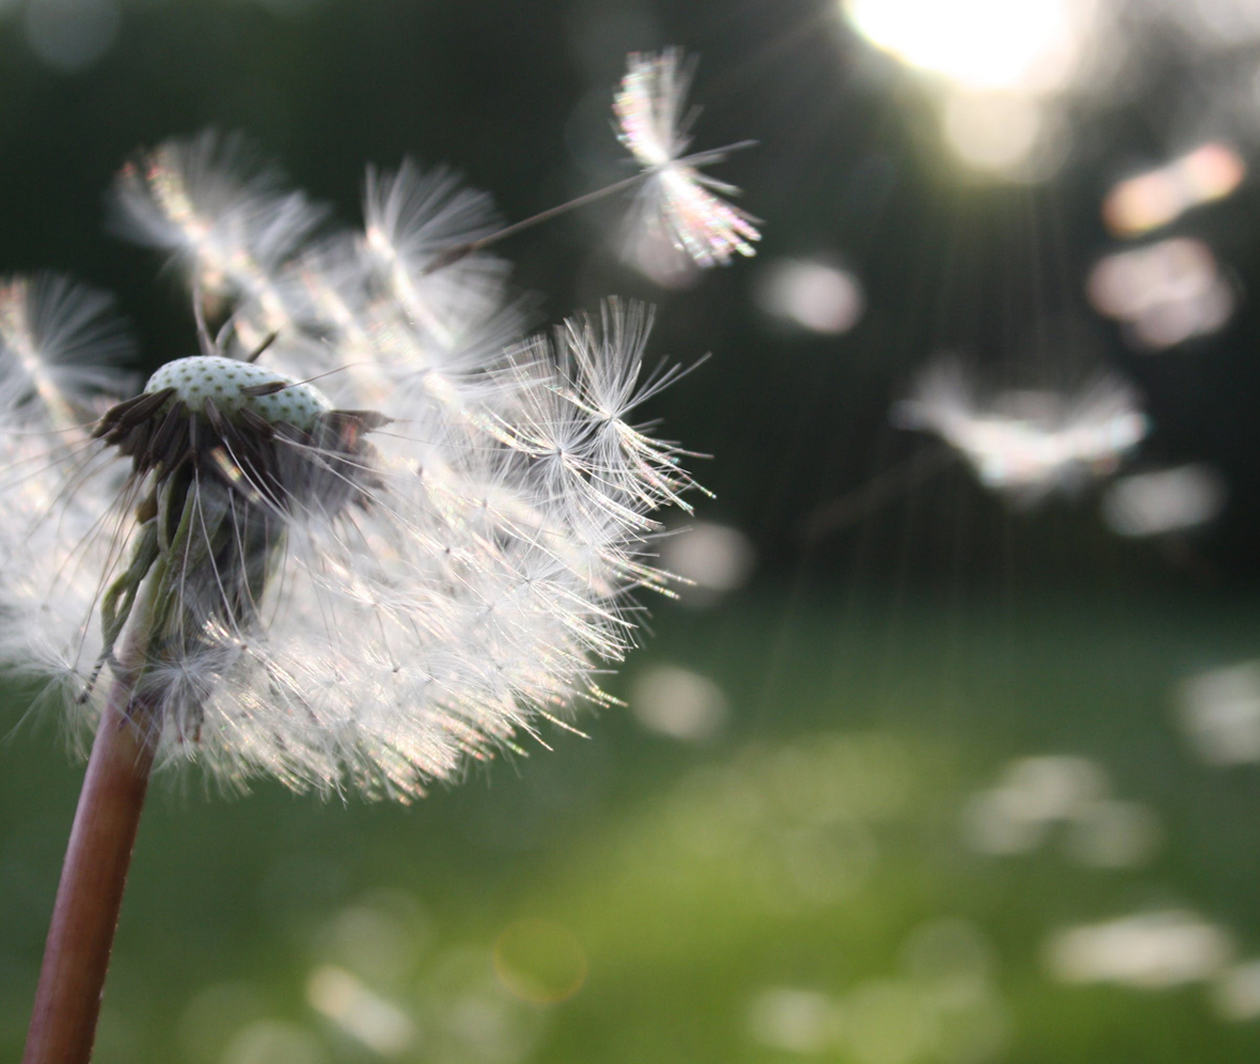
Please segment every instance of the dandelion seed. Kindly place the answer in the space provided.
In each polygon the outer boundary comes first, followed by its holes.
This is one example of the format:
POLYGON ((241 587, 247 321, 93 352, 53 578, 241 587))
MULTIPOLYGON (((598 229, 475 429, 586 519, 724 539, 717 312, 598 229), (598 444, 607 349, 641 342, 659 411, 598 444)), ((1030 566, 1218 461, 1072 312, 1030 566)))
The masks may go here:
POLYGON ((191 279, 199 296, 227 306, 252 301, 262 306, 271 317, 272 330, 292 326, 284 300, 276 288, 276 272, 315 230, 325 212, 300 193, 284 189, 278 170, 260 160, 244 137, 207 130, 192 138, 169 141, 137 157, 120 171, 114 186, 115 228, 132 240, 172 253, 191 279))
POLYGON ((917 381, 911 396, 894 406, 893 421, 901 427, 933 432, 965 459, 982 484, 1029 506, 1056 490, 1071 492, 1092 480, 1114 473, 1123 459, 1148 433, 1148 418, 1138 409, 1131 387, 1110 376, 1098 376, 1075 395, 1063 396, 1041 392, 1011 392, 981 403, 958 363, 946 361, 929 369, 917 381))
POLYGON ((621 141, 648 175, 633 224, 657 231, 701 268, 728 264, 734 255, 752 256, 760 236, 757 219, 722 199, 717 193, 727 196, 739 193, 736 187, 703 174, 700 167, 724 160, 731 151, 745 146, 747 142, 686 156, 691 140, 689 129, 698 111, 684 112, 685 100, 694 71, 694 62, 686 59, 680 49, 670 48, 658 54, 631 54, 627 71, 613 100, 621 141))
POLYGON ((131 355, 131 345, 120 322, 110 316, 111 298, 56 274, 44 273, 31 278, 16 278, 0 281, 0 409, 43 415, 36 420, 61 421, 64 426, 86 418, 92 397, 126 387, 130 373, 121 367, 131 355))

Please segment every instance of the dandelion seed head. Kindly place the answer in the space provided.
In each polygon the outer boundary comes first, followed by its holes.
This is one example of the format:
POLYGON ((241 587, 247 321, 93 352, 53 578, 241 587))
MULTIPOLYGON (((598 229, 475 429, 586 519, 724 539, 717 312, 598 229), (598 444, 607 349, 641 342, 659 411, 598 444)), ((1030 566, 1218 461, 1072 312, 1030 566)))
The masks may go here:
POLYGON ((121 352, 101 298, 74 287, 13 281, 0 288, 0 429, 0 482, 0 501, 20 518, 0 529, 0 659, 47 679, 81 732, 93 726, 112 690, 126 692, 129 712, 150 726, 161 764, 194 763, 234 789, 266 775, 299 790, 410 800, 502 749, 516 750, 547 721, 565 722, 577 702, 609 703, 592 679, 636 644, 633 592, 670 586, 648 557, 660 507, 680 505, 695 484, 683 468, 684 451, 635 422, 640 404, 682 374, 676 367, 643 371, 651 317, 646 308, 613 300, 540 336, 522 339, 521 314, 501 260, 479 252, 442 264, 443 243, 473 238, 493 224, 487 198, 412 164, 368 174, 363 229, 316 232, 320 213, 229 137, 205 134, 160 145, 123 169, 115 189, 126 232, 183 264, 192 295, 227 324, 199 355, 168 361, 139 388, 116 367, 121 352))

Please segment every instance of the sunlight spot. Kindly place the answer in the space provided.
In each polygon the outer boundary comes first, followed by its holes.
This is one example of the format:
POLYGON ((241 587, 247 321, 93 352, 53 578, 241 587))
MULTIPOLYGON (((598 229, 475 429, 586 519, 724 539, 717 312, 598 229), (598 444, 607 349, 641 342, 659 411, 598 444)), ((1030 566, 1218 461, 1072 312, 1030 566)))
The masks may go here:
POLYGON ((935 0, 844 0, 844 7, 852 24, 867 40, 911 66, 940 75, 962 86, 984 89, 1015 89, 1044 92, 1055 91, 1069 84, 1078 71, 1095 22, 1097 5, 1089 0, 956 0, 948 5, 935 0))
POLYGON ((1096 761, 1073 755, 1041 755, 1017 759, 1008 765, 1002 777, 1002 785, 1016 795, 1029 815, 1048 819, 1068 815, 1105 794, 1107 787, 1106 773, 1096 761))
POLYGON ((548 1012, 507 993, 482 948, 457 944, 447 949, 426 968, 418 990, 424 1037, 424 1060, 459 1062, 465 1064, 511 1064, 531 1057, 537 1041, 546 1026, 548 1012))
POLYGON ((222 1057, 222 1064, 324 1064, 328 1059, 319 1043, 310 1032, 294 1024, 279 1021, 261 1020, 240 1028, 232 1038, 222 1057))
POLYGON ((1108 787, 1105 772, 1094 761, 1069 755, 1048 755, 1018 759, 1008 764, 996 786, 977 792, 963 809, 963 835, 969 846, 979 852, 1001 855, 1011 855, 1031 852, 1042 844, 1054 823, 1068 820, 1105 796, 1108 787))
POLYGON ((1260 661, 1250 661, 1241 664, 1211 669, 1183 682, 1180 689, 1179 708, 1180 723, 1196 753, 1206 763, 1219 766, 1260 762, 1260 661))
POLYGON ((1210 978, 1229 962, 1233 947, 1231 937, 1222 928, 1187 910, 1169 910, 1127 916, 1104 922, 1067 928, 1053 935, 1045 948, 1045 963, 1053 976, 1068 983, 1110 982, 1149 990, 1161 990, 1210 978))
POLYGON ((963 810, 962 821, 963 838, 969 847, 979 852, 997 855, 1012 855, 1032 852, 1042 844, 1048 829, 1047 821, 1041 817, 1029 815, 1026 804, 1019 795, 1003 787, 979 792, 970 798, 963 810))
POLYGON ((1103 202, 1102 213, 1108 228, 1118 236, 1132 237, 1166 225, 1191 208, 1226 197, 1240 185, 1246 174, 1246 163, 1232 146, 1219 142, 1209 142, 1161 167, 1122 180, 1111 189, 1103 202))
POLYGON ((177 1035, 185 1060, 218 1059, 232 1027, 246 1021, 262 1019, 264 996, 258 986, 247 982, 220 982, 204 987, 195 994, 179 1016, 177 1027, 177 1035))
POLYGON ((988 938, 978 925, 968 919, 947 917, 924 923, 913 930, 902 948, 902 959, 906 970, 915 982, 921 985, 937 1004, 971 1000, 984 991, 994 965, 993 951, 988 938))
POLYGON ((960 159, 970 167, 1014 180, 1035 181, 1052 175, 1065 161, 1065 150, 1059 121, 1045 104, 1035 98, 1018 94, 961 92, 954 91, 945 98, 941 125, 946 141, 960 159))
POLYGON ((960 0, 947 4, 931 0, 841 0, 849 21, 864 38, 904 64, 936 79, 931 95, 939 110, 944 138, 960 159, 974 169, 1011 180, 1034 181, 1048 177, 1062 165, 1067 155, 1066 117, 1058 97, 1080 90, 1108 68, 1097 60, 1104 51, 1109 32, 1107 7, 1096 0, 960 0))
POLYGON ((401 980, 414 969, 426 932, 414 898, 402 891, 380 891, 364 896, 359 903, 342 909, 317 937, 317 948, 333 960, 357 973, 381 981, 393 982, 401 980))
POLYGON ((836 1003, 826 995, 816 991, 785 987, 764 989, 753 998, 748 1011, 748 1027, 753 1038, 765 1046, 794 1053, 811 1054, 825 1052, 833 1043, 842 1023, 842 1015, 836 1003))
POLYGON ((539 1004, 557 1003, 572 997, 580 990, 587 976, 588 964, 582 945, 569 929, 553 921, 542 919, 523 919, 510 924, 496 939, 493 954, 495 971, 504 986, 516 997, 539 1004))
POLYGON ((844 1002, 847 1040, 855 1058, 863 1064, 908 1064, 931 1048, 930 1019, 925 1013, 922 1001, 909 985, 894 980, 879 980, 862 984, 849 994, 844 1002))
POLYGON ((661 567, 689 582, 689 586, 679 588, 680 599, 685 605, 709 606, 722 595, 737 589, 746 583, 755 565, 755 550, 747 536, 735 527, 697 520, 679 528, 660 542, 659 554, 661 567))
POLYGON ((314 970, 307 979, 306 994, 310 1005, 346 1033, 382 1056, 397 1056, 410 1049, 416 1040, 417 1030, 411 1018, 397 1006, 374 992, 353 974, 336 966, 324 965, 314 970))
POLYGON ((1102 868, 1131 868, 1146 864, 1159 848, 1163 835, 1158 816, 1148 807, 1138 802, 1106 799, 1091 803, 1078 810, 1068 828, 1064 843, 1065 850, 1070 857, 1082 864, 1102 868))
POLYGON ((1133 537, 1152 536, 1184 531, 1207 524, 1219 516, 1226 503, 1226 486, 1220 475, 1208 465, 1192 464, 1123 476, 1108 487, 1101 503, 1103 520, 1117 534, 1133 537))
POLYGON ((856 893, 868 880, 878 862, 879 852, 873 835, 863 824, 856 823, 786 830, 780 825, 772 844, 777 860, 763 866, 767 898, 775 908, 785 912, 798 912, 800 903, 819 905, 835 904, 856 893))
POLYGON ((758 304, 765 313, 815 333, 834 335, 848 331, 860 320, 865 306, 865 298, 859 281, 852 272, 821 261, 781 259, 765 265, 759 272, 755 291, 758 304))
POLYGON ((1234 311, 1236 297, 1219 269, 1214 253, 1202 240, 1178 236, 1129 251, 1110 254, 1099 260, 1088 276, 1086 291, 1092 305, 1101 313, 1124 323, 1139 346, 1159 350, 1219 329, 1234 311))
POLYGON ((691 670, 679 666, 663 664, 640 671, 635 677, 629 699, 631 712, 640 725, 649 730, 674 739, 698 742, 710 739, 721 731, 729 715, 728 701, 720 688, 711 680, 691 670))
POLYGON ((620 258, 623 262, 660 288, 679 291, 695 287, 703 272, 689 256, 679 250, 666 238, 651 227, 639 225, 625 228, 619 239, 620 258))
POLYGON ((38 0, 27 4, 25 23, 26 36, 32 51, 50 68, 65 73, 81 70, 92 65, 108 51, 116 38, 121 16, 116 0, 38 0))
POLYGON ((1219 974, 1212 987, 1211 999, 1217 1013, 1226 1020, 1237 1022, 1251 1021, 1260 1018, 1260 960, 1252 960, 1227 968, 1219 974))

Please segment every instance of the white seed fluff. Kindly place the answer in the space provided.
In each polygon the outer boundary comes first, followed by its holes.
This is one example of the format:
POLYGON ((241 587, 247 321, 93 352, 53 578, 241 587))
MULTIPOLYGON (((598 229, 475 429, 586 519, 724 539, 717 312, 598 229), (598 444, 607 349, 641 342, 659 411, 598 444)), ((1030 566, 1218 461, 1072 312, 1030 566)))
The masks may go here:
POLYGON ((547 337, 522 341, 518 306, 501 261, 480 251, 435 270, 446 240, 483 232, 490 216, 484 197, 459 192, 445 172, 425 177, 414 165, 369 175, 365 229, 312 237, 316 208, 279 185, 270 170, 246 167, 237 145, 205 135, 161 146, 124 169, 116 191, 124 229, 175 256, 207 310, 227 318, 213 353, 170 361, 136 394, 115 370, 100 306, 8 341, 0 292, 0 556, 0 660, 48 679, 80 735, 94 726, 110 690, 124 685, 158 728, 160 762, 193 762, 230 787, 268 776, 296 789, 407 800, 569 713, 576 701, 608 702, 594 678, 636 643, 632 591, 669 585, 647 556, 655 514, 693 487, 676 445, 654 439, 633 422, 641 402, 678 374, 641 372, 651 315, 610 299, 595 316, 570 319, 547 337))

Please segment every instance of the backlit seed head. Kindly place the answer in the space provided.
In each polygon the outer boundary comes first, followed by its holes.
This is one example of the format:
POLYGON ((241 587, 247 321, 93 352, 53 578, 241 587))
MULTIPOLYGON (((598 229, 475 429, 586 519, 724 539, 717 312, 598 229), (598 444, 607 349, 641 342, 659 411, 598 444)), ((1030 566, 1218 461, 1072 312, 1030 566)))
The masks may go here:
POLYGON ((136 391, 112 366, 107 346, 80 343, 85 302, 57 300, 55 321, 6 332, 0 350, 0 511, 14 516, 0 530, 0 659, 54 680, 86 731, 110 697, 126 697, 132 718, 148 722, 162 761, 195 761, 232 786, 268 775, 294 788, 408 799, 557 719, 576 701, 611 704, 595 680, 637 642, 634 589, 667 590, 670 580, 650 563, 656 513, 696 486, 680 466, 685 452, 636 421, 641 403, 679 375, 668 368, 644 374, 647 311, 610 299, 595 316, 571 319, 549 337, 522 342, 520 309, 500 261, 480 251, 433 270, 445 241, 466 239, 487 224, 485 201, 410 165, 371 174, 364 227, 312 240, 313 209, 305 198, 241 163, 223 140, 207 135, 161 146, 123 171, 116 192, 130 234, 171 252, 185 268, 204 317, 224 319, 213 353, 169 362, 136 391), (51 366, 68 401, 42 417, 51 366))

